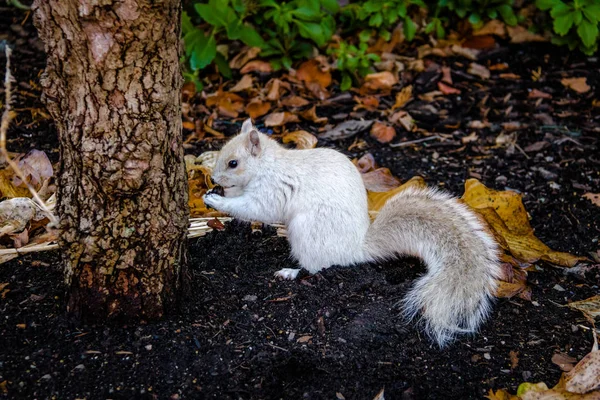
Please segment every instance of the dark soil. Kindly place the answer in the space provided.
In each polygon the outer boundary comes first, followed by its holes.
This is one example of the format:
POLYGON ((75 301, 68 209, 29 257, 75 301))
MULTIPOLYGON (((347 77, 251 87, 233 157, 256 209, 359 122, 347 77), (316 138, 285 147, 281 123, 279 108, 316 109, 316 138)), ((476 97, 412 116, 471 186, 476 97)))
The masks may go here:
MULTIPOLYGON (((103 398, 334 399, 371 399, 384 387, 387 399, 482 398, 490 389, 507 388, 514 392, 523 381, 556 383, 562 371, 550 359, 558 351, 579 359, 589 352, 593 338, 582 315, 559 305, 597 295, 600 272, 592 267, 585 276, 542 264, 528 278, 534 301, 499 299, 490 319, 474 337, 463 337, 441 351, 413 324, 405 324, 396 305, 421 267, 414 259, 404 259, 386 264, 331 269, 291 283, 274 280, 273 271, 294 265, 287 242, 268 227, 253 232, 248 225, 233 222, 226 229, 189 242, 192 291, 182 303, 181 312, 158 322, 120 326, 86 325, 67 318, 59 257, 56 253, 37 253, 0 265, 0 284, 7 283, 0 299, 0 396, 7 398, 103 398)), ((440 185, 459 195, 465 179, 471 176, 496 189, 521 191, 538 237, 553 248, 582 255, 598 251, 600 211, 581 194, 600 191, 599 116, 592 103, 600 85, 598 61, 541 44, 514 46, 505 45, 483 54, 480 64, 508 63, 511 72, 523 78, 517 81, 468 81, 465 59, 429 59, 428 63, 452 66, 454 82, 464 93, 435 103, 416 102, 408 107, 419 127, 448 136, 443 141, 398 148, 380 144, 362 132, 367 147, 351 156, 372 152, 380 165, 389 167, 402 180, 421 174, 432 185, 440 185), (487 96, 491 126, 478 132, 479 140, 465 144, 460 140, 472 132, 467 127, 470 120, 482 120, 482 100, 487 96), (493 145, 503 122, 517 122, 527 127, 517 130, 517 147, 493 145), (582 96, 566 89, 559 82, 564 76, 587 76, 592 90, 582 96), (554 95, 539 105, 526 94, 534 87, 554 95), (532 81, 531 72, 542 66, 544 80, 532 81)), ((24 14, 0 7, 0 42, 17 43, 12 69, 20 89, 16 99, 19 117, 9 133, 11 151, 44 150, 57 160, 57 140, 54 125, 25 110, 42 109, 36 79, 45 61, 29 21, 19 28, 24 14)), ((346 113, 353 119, 352 105, 319 108, 319 116, 346 113)), ((431 90, 431 78, 410 77, 418 94, 431 90)), ((355 138, 319 144, 346 150, 355 138)), ((399 131, 398 141, 418 139, 419 135, 399 131)), ((197 148, 219 147, 215 141, 198 143, 197 148)), ((222 124, 232 134, 236 125, 222 124)), ((303 124, 302 128, 316 132, 316 128, 303 124)), ((378 113, 364 113, 363 117, 376 117, 378 113)))

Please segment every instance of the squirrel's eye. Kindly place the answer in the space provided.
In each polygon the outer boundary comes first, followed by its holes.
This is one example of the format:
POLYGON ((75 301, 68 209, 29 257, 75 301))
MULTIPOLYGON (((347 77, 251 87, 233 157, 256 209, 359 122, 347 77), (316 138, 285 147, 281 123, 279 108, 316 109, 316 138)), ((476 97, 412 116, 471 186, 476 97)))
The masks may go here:
POLYGON ((228 163, 229 168, 236 168, 238 164, 237 160, 230 160, 228 163))

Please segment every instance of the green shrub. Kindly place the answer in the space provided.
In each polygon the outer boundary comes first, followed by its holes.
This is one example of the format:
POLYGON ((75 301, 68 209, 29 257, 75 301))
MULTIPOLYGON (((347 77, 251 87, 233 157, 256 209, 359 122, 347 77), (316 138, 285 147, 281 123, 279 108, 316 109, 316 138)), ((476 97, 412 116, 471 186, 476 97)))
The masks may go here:
POLYGON ((438 37, 443 37, 445 33, 443 26, 443 22, 447 22, 437 16, 447 14, 447 10, 449 10, 461 19, 467 18, 470 23, 475 27, 481 27, 486 19, 496 19, 501 18, 507 24, 513 26, 517 24, 518 20, 513 8, 513 4, 514 0, 438 0, 431 5, 431 9, 435 10, 434 16, 426 28, 426 33, 431 33, 435 32, 438 37))
POLYGON ((556 35, 553 39, 553 43, 561 45, 568 45, 571 50, 578 47, 584 54, 591 55, 597 51, 598 47, 599 28, 600 20, 600 3, 596 0, 574 0, 570 1, 554 0, 537 0, 536 5, 540 10, 549 11, 550 15, 553 20, 553 30, 556 35))
POLYGON ((346 24, 355 29, 359 28, 364 30, 365 24, 369 27, 378 31, 378 34, 386 40, 389 40, 391 34, 390 32, 399 21, 403 21, 403 29, 406 39, 410 41, 414 38, 417 31, 417 26, 411 18, 410 14, 411 8, 427 6, 422 0, 366 0, 368 1, 355 2, 346 6, 341 12, 346 24))
POLYGON ((353 82, 358 83, 359 81, 358 76, 363 77, 371 71, 371 67, 374 62, 380 61, 380 57, 375 54, 367 53, 367 42, 369 35, 363 31, 360 36, 361 41, 358 47, 343 41, 340 42, 338 47, 329 49, 328 54, 334 55, 336 62, 336 68, 342 73, 342 80, 339 88, 343 91, 347 90, 352 86, 353 82))

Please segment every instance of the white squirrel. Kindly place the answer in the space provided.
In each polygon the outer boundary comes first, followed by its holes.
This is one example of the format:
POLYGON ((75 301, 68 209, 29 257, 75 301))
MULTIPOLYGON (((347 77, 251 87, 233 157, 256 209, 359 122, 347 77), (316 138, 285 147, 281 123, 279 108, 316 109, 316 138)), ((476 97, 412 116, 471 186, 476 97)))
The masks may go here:
MULTIPOLYGON (((432 188, 404 190, 387 201, 372 224, 369 219, 366 190, 359 171, 345 155, 332 149, 321 148, 297 150, 284 148, 274 140, 259 132, 248 118, 243 124, 240 134, 231 139, 220 151, 212 175, 213 181, 223 188, 223 192, 209 191, 204 197, 205 204, 240 219, 267 223, 285 223, 292 254, 303 268, 312 274, 334 265, 344 266, 388 259, 404 254, 421 258, 427 266, 427 273, 416 280, 403 301, 403 312, 410 320, 421 312, 426 332, 442 347, 459 333, 473 333, 488 315, 501 270, 495 241, 472 210, 450 195, 432 188)), ((277 272, 276 276, 294 280, 300 270, 287 268, 277 272)))

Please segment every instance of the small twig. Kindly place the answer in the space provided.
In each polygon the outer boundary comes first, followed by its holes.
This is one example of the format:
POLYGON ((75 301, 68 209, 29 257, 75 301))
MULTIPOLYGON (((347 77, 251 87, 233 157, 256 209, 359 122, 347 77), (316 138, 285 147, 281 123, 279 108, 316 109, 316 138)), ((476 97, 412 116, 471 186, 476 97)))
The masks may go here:
POLYGON ((438 139, 442 139, 440 136, 436 135, 428 137, 414 140, 411 141, 396 143, 388 145, 391 147, 402 147, 414 144, 416 144, 432 140, 438 139))
POLYGON ((6 60, 5 91, 5 108, 0 125, 0 151, 6 160, 9 166, 13 169, 16 174, 26 185, 36 202, 36 204, 46 215, 50 219, 50 224, 55 226, 58 222, 57 218, 55 216, 49 209, 44 201, 39 196, 36 190, 29 183, 26 176, 19 167, 10 157, 6 147, 6 135, 12 118, 11 95, 11 89, 13 78, 10 71, 10 56, 12 51, 9 46, 6 46, 5 51, 7 62, 6 60))

